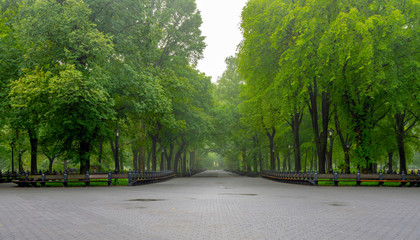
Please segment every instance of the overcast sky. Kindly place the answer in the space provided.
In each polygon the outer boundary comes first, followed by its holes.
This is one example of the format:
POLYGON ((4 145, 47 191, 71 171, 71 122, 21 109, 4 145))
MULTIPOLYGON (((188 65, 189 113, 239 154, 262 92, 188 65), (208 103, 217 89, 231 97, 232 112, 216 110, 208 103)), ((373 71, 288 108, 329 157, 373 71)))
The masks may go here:
POLYGON ((212 82, 216 82, 217 80, 222 74, 226 67, 224 59, 235 54, 238 45, 242 38, 239 28, 241 11, 248 0, 196 0, 197 7, 201 12, 203 23, 201 28, 202 32, 202 35, 206 37, 205 41, 207 46, 204 52, 204 57, 198 64, 198 69, 207 75, 212 77, 212 82))

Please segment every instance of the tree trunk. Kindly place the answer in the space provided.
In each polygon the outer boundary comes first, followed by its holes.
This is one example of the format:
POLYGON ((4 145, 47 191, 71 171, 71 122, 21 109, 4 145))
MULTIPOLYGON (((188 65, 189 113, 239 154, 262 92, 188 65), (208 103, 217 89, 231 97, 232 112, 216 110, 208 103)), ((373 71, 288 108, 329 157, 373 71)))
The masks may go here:
POLYGON ((176 153, 174 163, 174 170, 177 174, 179 171, 179 160, 181 157, 185 144, 183 141, 182 143, 179 147, 178 151, 176 153))
POLYGON ((324 91, 322 93, 321 113, 322 121, 322 129, 320 133, 319 129, 318 108, 317 100, 318 94, 317 80, 314 76, 313 83, 309 88, 309 99, 308 103, 309 107, 309 110, 312 122, 312 126, 314 134, 314 138, 319 161, 319 173, 325 173, 325 169, 327 146, 327 137, 329 118, 330 104, 331 106, 330 94, 324 91))
POLYGON ((405 113, 402 114, 400 113, 396 114, 395 113, 396 126, 395 124, 396 139, 398 148, 400 163, 400 171, 404 170, 405 172, 406 173, 407 173, 406 164, 405 148, 404 139, 404 123, 405 113))
POLYGON ((349 138, 348 133, 345 139, 344 137, 341 129, 341 125, 338 117, 337 112, 335 112, 334 117, 336 130, 337 134, 339 137, 341 145, 342 146, 345 157, 345 171, 346 173, 350 173, 350 154, 349 156, 350 146, 349 138))
POLYGON ((272 127, 271 131, 271 135, 266 129, 266 133, 269 139, 270 155, 270 170, 275 170, 275 155, 274 142, 274 138, 276 131, 275 127, 272 127))
POLYGON ((328 172, 331 173, 333 172, 333 163, 332 159, 333 153, 333 144, 334 138, 332 135, 330 138, 330 144, 328 154, 328 172))
POLYGON ((166 151, 165 155, 166 155, 167 170, 171 170, 172 169, 171 167, 171 163, 173 155, 174 145, 172 142, 169 147, 169 155, 166 151))
POLYGON ((255 156, 253 156, 254 164, 254 170, 253 168, 254 172, 258 172, 258 157, 256 153, 252 154, 255 156))
POLYGON ((139 150, 139 168, 142 172, 145 171, 145 151, 143 146, 141 146, 139 150))
POLYGON ((393 152, 389 152, 388 155, 388 172, 389 174, 393 172, 393 154, 394 154, 393 152))
POLYGON ((152 137, 152 146, 151 150, 152 158, 152 171, 156 171, 157 161, 156 153, 157 143, 157 139, 154 137, 152 137))
POLYGON ((122 146, 120 145, 118 145, 118 151, 117 151, 119 156, 120 168, 121 171, 124 171, 124 164, 123 151, 124 153, 122 146))
POLYGON ((28 130, 29 137, 31 148, 31 171, 32 173, 36 173, 37 171, 37 155, 38 149, 37 151, 38 145, 38 139, 35 132, 32 130, 28 130))
POLYGON ((119 157, 118 150, 117 145, 118 147, 118 137, 116 137, 115 146, 114 143, 111 139, 110 142, 111 150, 112 150, 114 158, 114 163, 115 171, 118 172, 120 171, 119 157))
POLYGON ((288 148, 287 151, 286 156, 283 160, 283 167, 282 171, 285 172, 287 168, 287 161, 289 153, 288 152, 288 148))
POLYGON ((99 151, 98 156, 99 170, 101 173, 102 168, 102 164, 103 152, 103 141, 102 139, 99 143, 99 151))
POLYGON ((90 168, 90 157, 89 159, 90 144, 87 142, 83 140, 82 140, 79 145, 79 152, 80 170, 80 174, 85 174, 90 168))
POLYGON ((49 160, 49 172, 52 172, 53 164, 55 157, 56 156, 48 157, 47 155, 47 157, 49 160))
POLYGON ((196 153, 195 150, 191 151, 190 152, 190 170, 197 170, 195 169, 196 161, 195 157, 196 153))
POLYGON ((146 163, 147 167, 147 171, 150 171, 151 169, 150 165, 151 167, 151 153, 150 149, 147 153, 147 162, 146 163))
POLYGON ((165 162, 164 153, 165 151, 163 147, 161 147, 161 154, 160 158, 161 162, 160 163, 160 171, 163 171, 164 169, 165 164, 163 163, 165 162))
POLYGON ((300 171, 301 169, 301 164, 300 147, 299 130, 302 119, 302 114, 297 112, 295 109, 295 114, 293 114, 291 123, 292 127, 293 136, 294 140, 294 151, 295 167, 295 171, 300 171))
POLYGON ((187 171, 187 161, 186 163, 187 159, 187 153, 186 155, 187 150, 185 148, 183 152, 182 165, 182 172, 184 175, 187 171))
POLYGON ((22 159, 22 156, 25 151, 19 151, 18 158, 18 162, 19 172, 23 172, 24 171, 22 159))
POLYGON ((139 151, 137 146, 132 146, 133 163, 133 170, 136 171, 138 170, 138 157, 139 151))
POLYGON ((242 154, 242 158, 243 168, 245 170, 247 165, 246 160, 246 149, 245 148, 241 150, 242 154))

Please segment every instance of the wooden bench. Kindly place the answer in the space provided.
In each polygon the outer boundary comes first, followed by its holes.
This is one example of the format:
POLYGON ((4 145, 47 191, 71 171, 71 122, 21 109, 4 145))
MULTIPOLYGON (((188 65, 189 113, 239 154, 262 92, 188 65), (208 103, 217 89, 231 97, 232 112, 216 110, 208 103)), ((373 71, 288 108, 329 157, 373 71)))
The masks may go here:
POLYGON ((115 179, 116 177, 122 178, 126 178, 126 174, 121 175, 121 174, 114 175, 109 179, 109 174, 85 174, 87 175, 81 174, 59 174, 55 175, 41 174, 32 174, 26 173, 20 176, 18 180, 12 181, 20 187, 36 186, 38 183, 42 186, 44 186, 48 183, 60 183, 64 185, 64 186, 68 186, 68 183, 76 183, 83 182, 87 186, 89 186, 91 182, 106 182, 110 187, 112 184, 112 177, 115 179))
POLYGON ((128 176, 129 180, 129 185, 132 186, 145 184, 168 180, 169 179, 175 177, 175 173, 172 171, 167 171, 163 172, 135 172, 131 173, 131 171, 128 176))
POLYGON ((340 182, 355 182, 356 186, 360 186, 362 182, 378 182, 378 185, 381 186, 386 182, 396 182, 401 183, 401 186, 405 186, 407 183, 411 186, 420 185, 420 173, 416 175, 414 174, 407 175, 387 174, 359 174, 361 173, 353 174, 339 174, 336 172, 332 174, 330 173, 328 174, 290 173, 268 172, 268 171, 261 174, 262 177, 270 179, 287 183, 293 183, 304 184, 308 183, 312 185, 318 185, 319 182, 333 182, 335 186, 338 186, 340 182))

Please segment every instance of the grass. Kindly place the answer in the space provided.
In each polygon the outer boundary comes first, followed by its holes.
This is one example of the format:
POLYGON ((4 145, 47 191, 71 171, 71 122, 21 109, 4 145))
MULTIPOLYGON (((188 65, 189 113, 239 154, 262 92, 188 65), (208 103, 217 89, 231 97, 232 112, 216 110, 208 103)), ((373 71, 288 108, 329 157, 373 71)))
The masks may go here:
MULTIPOLYGON (((356 186, 356 181, 347 181, 343 180, 345 181, 340 181, 338 185, 341 186, 356 186)), ((401 185, 401 183, 397 182, 384 182, 383 186, 388 187, 400 187, 401 185)), ((379 187, 378 182, 362 182, 360 186, 364 186, 379 187)), ((334 182, 332 181, 321 181, 317 183, 320 186, 334 186, 334 182)), ((408 184, 407 185, 408 187, 408 184)))
MULTIPOLYGON (((113 179, 112 184, 112 186, 128 186, 128 179, 119 179, 116 181, 115 182, 116 179, 113 179)), ((69 181, 67 185, 67 187, 86 187, 86 184, 83 182, 69 181)), ((108 186, 107 182, 96 182, 92 181, 91 183, 90 181, 90 187, 108 187, 108 186)), ((46 187, 64 187, 63 183, 55 182, 46 182, 46 187)), ((41 187, 41 183, 37 183, 37 187, 41 187)), ((100 179, 103 180, 108 180, 106 179, 100 179)))

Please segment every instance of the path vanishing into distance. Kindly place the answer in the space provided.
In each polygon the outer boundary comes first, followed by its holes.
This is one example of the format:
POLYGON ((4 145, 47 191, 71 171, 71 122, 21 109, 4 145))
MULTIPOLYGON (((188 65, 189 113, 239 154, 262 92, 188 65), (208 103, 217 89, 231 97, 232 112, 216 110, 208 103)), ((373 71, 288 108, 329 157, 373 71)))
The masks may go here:
POLYGON ((70 239, 245 239, 420 239, 420 188, 408 187, 320 187, 280 183, 260 178, 249 178, 222 171, 207 171, 190 178, 177 178, 160 183, 130 187, 76 187, 18 188, 11 184, 0 184, 0 240, 19 239, 70 239))

